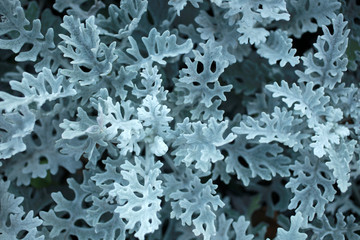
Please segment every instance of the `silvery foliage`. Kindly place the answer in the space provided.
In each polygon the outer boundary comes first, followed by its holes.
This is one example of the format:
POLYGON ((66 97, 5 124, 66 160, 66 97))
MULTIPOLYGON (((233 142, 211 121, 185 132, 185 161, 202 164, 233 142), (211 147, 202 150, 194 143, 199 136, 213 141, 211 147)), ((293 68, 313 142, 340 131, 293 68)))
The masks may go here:
POLYGON ((50 1, 0 0, 0 180, 0 239, 203 239, 207 240, 296 239, 359 239, 360 193, 357 185, 360 164, 359 159, 360 108, 359 79, 360 43, 359 6, 355 0, 168 0, 150 0, 95 1, 56 0, 52 7, 50 1), (311 46, 301 46, 311 35, 317 37, 311 46))

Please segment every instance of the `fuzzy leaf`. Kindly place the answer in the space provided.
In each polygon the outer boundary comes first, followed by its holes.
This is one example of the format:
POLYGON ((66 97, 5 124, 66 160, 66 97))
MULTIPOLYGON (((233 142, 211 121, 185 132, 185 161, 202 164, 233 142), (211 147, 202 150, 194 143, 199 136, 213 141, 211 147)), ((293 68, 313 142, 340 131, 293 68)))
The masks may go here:
POLYGON ((203 235, 204 239, 208 240, 216 234, 215 222, 216 216, 214 213, 219 207, 223 207, 224 205, 219 196, 215 195, 217 186, 213 184, 211 180, 209 180, 204 184, 200 183, 200 178, 190 172, 192 171, 188 169, 178 176, 170 175, 165 175, 165 198, 172 200, 171 204, 172 208, 171 214, 171 218, 181 219, 182 225, 193 225, 194 227, 193 231, 196 236, 203 235))
POLYGON ((263 57, 268 59, 269 63, 272 65, 279 61, 280 61, 280 67, 284 67, 286 63, 290 63, 291 66, 294 66, 300 62, 298 56, 295 57, 296 49, 292 48, 292 39, 288 38, 287 33, 281 30, 271 31, 269 36, 266 42, 260 45, 257 51, 258 54, 263 57))
POLYGON ((199 44, 203 50, 203 54, 196 50, 193 51, 195 58, 192 62, 189 57, 185 59, 185 63, 188 67, 181 70, 179 82, 177 83, 177 87, 186 91, 182 101, 176 104, 187 104, 196 102, 203 103, 207 109, 214 104, 214 98, 219 98, 223 101, 226 101, 225 92, 230 92, 232 85, 221 86, 218 78, 224 70, 229 64, 228 61, 222 58, 221 50, 221 46, 213 47, 213 41, 208 40, 206 44, 201 43, 199 44))
POLYGON ((145 235, 155 231, 159 226, 161 222, 157 215, 161 208, 161 200, 159 199, 162 195, 161 181, 157 179, 160 173, 160 167, 163 165, 159 162, 153 163, 145 163, 145 161, 154 161, 151 159, 135 158, 135 163, 134 165, 127 161, 121 166, 121 174, 127 183, 121 185, 115 182, 114 185, 114 189, 109 192, 109 195, 117 198, 118 205, 114 212, 118 213, 120 218, 126 219, 127 222, 125 228, 130 230, 136 228, 136 232, 135 235, 138 239, 143 240, 145 235), (149 164, 149 168, 145 167, 149 164))
POLYGON ((27 26, 31 23, 25 18, 25 13, 18 0, 2 0, 0 3, 0 15, 2 15, 5 20, 0 22, 0 36, 6 35, 11 39, 0 39, 0 49, 8 49, 16 53, 17 53, 22 49, 24 45, 28 43, 33 46, 27 51, 23 51, 14 59, 19 62, 28 61, 36 61, 37 57, 41 51, 49 48, 53 49, 55 46, 53 42, 53 37, 54 33, 52 28, 49 28, 47 32, 45 38, 45 42, 43 36, 40 31, 41 27, 41 23, 39 19, 34 20, 32 23, 32 30, 27 30, 27 26), (14 35, 14 32, 19 33, 14 35))
POLYGON ((300 212, 297 212, 295 216, 291 216, 291 225, 289 230, 287 231, 282 228, 279 228, 277 232, 277 238, 276 236, 275 240, 286 240, 290 239, 297 240, 306 240, 308 236, 307 235, 307 234, 299 232, 299 230, 304 224, 304 220, 305 220, 302 216, 300 212))
POLYGON ((350 163, 354 155, 355 148, 356 142, 355 140, 349 141, 344 141, 342 140, 339 145, 333 146, 329 150, 329 155, 330 161, 326 163, 330 170, 333 170, 333 174, 337 182, 337 184, 341 192, 345 193, 351 185, 350 180, 350 163))
POLYGON ((340 8, 341 4, 336 0, 331 0, 327 1, 321 0, 287 0, 287 7, 288 11, 291 16, 290 21, 282 23, 286 26, 287 31, 296 36, 294 37, 300 38, 303 33, 308 32, 316 32, 319 26, 328 25, 331 23, 330 19, 334 18, 336 10, 340 8))
POLYGON ((75 193, 74 199, 69 200, 63 196, 61 192, 52 193, 51 195, 56 204, 55 208, 45 212, 44 211, 40 212, 40 216, 44 221, 44 226, 50 226, 51 230, 49 236, 51 238, 65 239, 71 235, 76 236, 80 240, 90 239, 92 240, 99 239, 103 236, 99 233, 96 233, 94 228, 86 227, 89 225, 89 221, 87 218, 87 213, 85 209, 82 204, 88 193, 81 189, 80 184, 70 177, 67 181, 71 190, 75 193), (80 225, 76 222, 86 222, 80 225), (65 215, 67 212, 68 216, 65 215))
POLYGON ((35 77, 27 72, 23 73, 23 77, 21 82, 13 80, 14 81, 10 81, 11 88, 15 91, 21 92, 24 96, 22 97, 11 95, 6 92, 0 92, 0 99, 3 99, 0 103, 0 109, 5 109, 5 111, 10 112, 17 109, 21 106, 26 106, 32 103, 35 103, 38 109, 47 101, 53 101, 57 99, 64 98, 70 96, 74 96, 76 92, 72 84, 67 83, 66 79, 60 75, 56 77, 52 74, 51 69, 43 68, 41 72, 35 77))
POLYGON ((219 149, 217 148, 230 142, 236 138, 235 134, 230 133, 224 139, 223 135, 227 128, 228 121, 224 121, 218 124, 214 118, 210 118, 208 124, 203 124, 200 122, 190 123, 188 118, 186 118, 183 123, 177 125, 179 136, 175 141, 173 145, 176 149, 171 154, 176 156, 175 162, 178 166, 182 162, 189 166, 195 161, 195 168, 199 169, 204 172, 208 172, 211 168, 211 164, 224 158, 219 149))
POLYGON ((232 25, 236 22, 238 26, 237 30, 241 35, 238 39, 240 44, 244 44, 248 43, 257 45, 266 41, 266 37, 269 36, 269 31, 262 27, 257 26, 265 19, 269 19, 278 21, 281 20, 289 20, 290 16, 287 11, 286 6, 285 0, 268 0, 270 1, 248 0, 244 1, 238 0, 223 0, 223 4, 221 6, 229 9, 227 13, 225 13, 224 17, 229 19, 229 24, 232 25))
POLYGON ((148 0, 130 0, 128 1, 120 1, 120 8, 113 4, 108 7, 108 18, 100 14, 97 17, 96 22, 100 29, 100 33, 102 34, 120 39, 123 39, 131 35, 133 31, 137 28, 140 21, 142 17, 147 10, 148 0))
POLYGON ((199 3, 202 3, 203 1, 204 0, 169 0, 168 4, 172 6, 176 11, 178 16, 180 16, 180 11, 184 9, 186 6, 188 1, 192 4, 193 7, 198 8, 199 8, 199 3))
POLYGON ((235 240, 250 240, 254 239, 254 235, 252 234, 246 234, 246 232, 250 224, 250 222, 245 220, 245 218, 244 216, 240 216, 237 221, 232 223, 232 225, 235 231, 236 235, 236 236, 235 240))
POLYGON ((69 82, 78 82, 82 85, 90 85, 99 81, 100 76, 104 76, 111 72, 113 63, 117 57, 114 52, 116 43, 114 41, 109 47, 100 42, 99 31, 95 23, 95 18, 92 16, 86 20, 86 25, 82 24, 79 19, 77 19, 72 16, 64 16, 63 23, 60 25, 71 34, 69 36, 62 34, 58 35, 65 41, 66 46, 59 45, 60 50, 64 53, 64 56, 72 59, 71 63, 73 67, 72 69, 62 69, 61 73, 69 77, 69 82), (82 70, 80 67, 89 69, 87 71, 82 70))
POLYGON ((164 139, 168 139, 171 137, 169 123, 174 119, 168 115, 171 110, 165 106, 159 103, 156 97, 148 95, 143 101, 141 107, 137 109, 138 115, 138 119, 142 122, 142 126, 147 127, 145 130, 146 137, 145 142, 149 143, 150 151, 157 156, 161 156, 165 154, 168 150, 168 146, 164 143, 164 139))
POLYGON ((6 170, 5 174, 9 180, 16 182, 17 185, 29 185, 31 180, 36 178, 40 178, 44 181, 48 174, 54 175, 58 173, 59 167, 63 167, 69 172, 73 173, 83 165, 76 158, 74 154, 65 154, 61 153, 60 148, 56 146, 56 142, 60 137, 62 131, 59 127, 59 122, 51 117, 45 117, 38 120, 38 124, 36 124, 31 135, 27 135, 24 139, 24 143, 26 144, 26 151, 17 154, 8 161, 5 162, 5 166, 6 170))
POLYGON ((269 180, 277 174, 281 176, 289 176, 288 164, 292 161, 287 157, 281 154, 280 154, 283 150, 278 146, 274 144, 260 144, 250 147, 246 146, 247 141, 244 136, 238 136, 233 143, 227 144, 221 147, 222 151, 227 152, 227 156, 225 159, 227 173, 235 173, 238 179, 242 181, 246 187, 249 183, 251 178, 258 176, 262 179, 269 180))
MULTIPOLYGON (((32 132, 35 124, 35 117, 33 113, 26 107, 20 107, 18 111, 2 114, 0 116, 0 159, 4 159, 8 158, 17 153, 26 150, 26 146, 24 142, 23 143, 23 138, 28 135, 32 132)), ((0 162, 0 166, 3 164, 0 162)))
POLYGON ((330 238, 332 239, 343 240, 348 239, 355 240, 359 240, 360 238, 359 234, 360 226, 356 223, 354 215, 347 216, 346 219, 342 213, 338 212, 336 215, 336 224, 324 216, 321 219, 319 225, 311 225, 310 227, 314 233, 312 239, 317 239, 321 240, 330 238))
POLYGON ((313 91, 314 85, 315 84, 311 82, 305 85, 301 85, 299 86, 294 83, 290 89, 286 81, 281 81, 281 87, 276 82, 272 85, 268 85, 265 87, 273 93, 272 97, 282 97, 282 101, 286 103, 288 107, 292 107, 294 104, 294 114, 298 115, 301 117, 305 115, 308 119, 308 124, 311 129, 320 122, 321 122, 320 117, 329 114, 333 111, 333 107, 326 107, 326 105, 330 100, 329 96, 324 96, 324 90, 323 86, 313 91))
POLYGON ((290 169, 294 171, 294 175, 286 185, 287 188, 290 188, 294 195, 289 205, 289 209, 296 209, 296 212, 300 212, 305 219, 313 220, 316 213, 319 219, 325 213, 325 205, 329 202, 333 201, 336 192, 333 186, 335 180, 325 164, 320 160, 314 157, 305 156, 303 162, 296 161, 294 165, 290 166, 290 169))
POLYGON ((299 77, 299 82, 312 82, 316 85, 322 86, 325 88, 333 89, 336 83, 340 83, 348 62, 346 57, 344 56, 348 42, 349 29, 345 30, 347 23, 341 13, 338 16, 332 19, 333 29, 333 34, 331 34, 329 29, 325 26, 322 27, 323 35, 318 37, 317 41, 314 45, 317 51, 314 55, 310 52, 306 57, 302 57, 305 68, 304 72, 298 70, 296 73, 299 77))
POLYGON ((23 197, 15 197, 14 194, 9 193, 8 190, 10 183, 9 181, 5 182, 0 178, 0 238, 5 240, 6 239, 13 239, 36 240, 44 240, 44 236, 39 233, 37 228, 44 222, 37 217, 34 217, 33 211, 31 211, 26 214, 25 213, 22 206, 20 205, 24 199, 23 197))
POLYGON ((246 134, 246 139, 253 139, 258 136, 260 136, 259 143, 268 143, 274 141, 282 143, 292 148, 296 151, 303 148, 301 141, 307 137, 306 134, 302 134, 299 132, 295 132, 296 126, 302 122, 300 120, 296 119, 292 116, 292 112, 287 112, 285 109, 281 110, 276 106, 271 116, 263 112, 261 116, 258 121, 251 117, 247 117, 245 121, 240 122, 240 127, 235 127, 231 130, 237 134, 246 134))
POLYGON ((137 43, 133 37, 129 36, 128 39, 130 43, 131 47, 126 49, 126 53, 120 50, 118 53, 119 57, 118 62, 129 66, 125 67, 130 70, 137 70, 143 67, 148 64, 151 65, 155 62, 163 65, 167 64, 164 58, 169 57, 175 57, 179 55, 187 53, 191 50, 193 45, 190 39, 179 45, 176 42, 177 38, 174 34, 170 35, 170 31, 166 31, 161 34, 154 28, 149 32, 148 37, 142 37, 142 42, 144 43, 148 57, 143 57, 140 51, 137 43))
POLYGON ((56 0, 55 4, 53 5, 54 9, 55 9, 60 12, 64 12, 65 8, 66 10, 67 15, 73 16, 82 20, 90 18, 91 16, 96 14, 96 12, 105 7, 105 4, 101 1, 94 1, 94 4, 87 11, 82 9, 81 5, 87 1, 85 0, 56 0))

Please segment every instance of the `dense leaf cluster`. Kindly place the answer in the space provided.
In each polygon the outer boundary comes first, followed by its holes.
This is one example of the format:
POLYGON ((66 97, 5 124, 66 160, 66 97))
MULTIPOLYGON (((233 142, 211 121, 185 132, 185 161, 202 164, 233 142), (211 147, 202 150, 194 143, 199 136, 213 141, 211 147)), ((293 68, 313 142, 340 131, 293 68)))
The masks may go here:
POLYGON ((360 191, 358 181, 360 165, 360 102, 360 26, 359 22, 360 6, 355 0, 122 0, 58 0, 54 1, 0 0, 0 239, 76 239, 80 240, 171 239, 237 240, 340 239, 360 239, 360 191))

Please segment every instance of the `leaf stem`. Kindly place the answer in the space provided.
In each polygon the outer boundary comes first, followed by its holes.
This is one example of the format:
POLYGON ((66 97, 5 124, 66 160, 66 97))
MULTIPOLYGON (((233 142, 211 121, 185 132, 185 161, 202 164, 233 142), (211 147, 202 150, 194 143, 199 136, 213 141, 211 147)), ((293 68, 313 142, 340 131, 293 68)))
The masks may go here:
POLYGON ((175 165, 174 164, 173 159, 168 155, 170 154, 165 153, 167 154, 165 154, 162 156, 165 161, 173 171, 173 172, 178 173, 178 171, 175 165))

